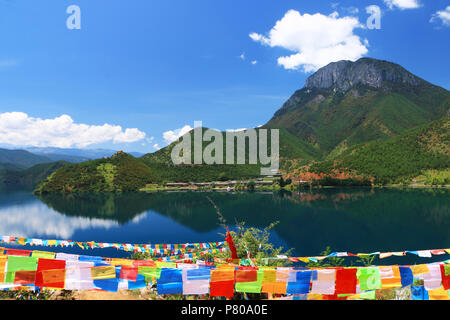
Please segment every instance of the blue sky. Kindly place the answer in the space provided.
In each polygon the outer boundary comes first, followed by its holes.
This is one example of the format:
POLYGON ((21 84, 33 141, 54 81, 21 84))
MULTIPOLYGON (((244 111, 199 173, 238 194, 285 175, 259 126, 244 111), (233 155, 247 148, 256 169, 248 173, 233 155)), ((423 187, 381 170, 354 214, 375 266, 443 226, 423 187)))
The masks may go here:
MULTIPOLYGON (((364 27, 355 27, 349 32, 360 39, 355 47, 348 46, 346 54, 365 56, 392 61, 400 64, 413 73, 437 85, 450 89, 449 35, 450 27, 445 10, 450 4, 450 0, 395 0, 275 1, 271 0, 245 1, 200 0, 192 1, 135 0, 131 1, 81 0, 35 0, 0 0, 0 143, 7 143, 6 139, 17 146, 26 144, 80 147, 103 147, 128 151, 152 152, 168 143, 162 137, 176 136, 176 129, 194 125, 194 120, 202 120, 204 126, 221 130, 254 127, 264 124, 294 91, 301 88, 311 72, 305 72, 305 64, 291 69, 278 63, 279 57, 302 53, 282 46, 268 32, 291 10, 297 11, 300 24, 305 14, 329 17, 335 12, 334 19, 355 19, 364 27), (375 4, 382 9, 381 30, 364 28, 369 15, 364 8, 375 4), (81 8, 81 30, 70 30, 66 27, 67 7, 74 4, 81 8), (400 7, 406 3, 417 1, 419 5, 413 8, 400 7), (257 41, 249 37, 253 32, 268 41, 257 41), (366 49, 362 55, 352 48, 366 49)), ((302 50, 310 45, 301 43, 302 50)), ((318 36, 317 43, 324 40, 318 36)))

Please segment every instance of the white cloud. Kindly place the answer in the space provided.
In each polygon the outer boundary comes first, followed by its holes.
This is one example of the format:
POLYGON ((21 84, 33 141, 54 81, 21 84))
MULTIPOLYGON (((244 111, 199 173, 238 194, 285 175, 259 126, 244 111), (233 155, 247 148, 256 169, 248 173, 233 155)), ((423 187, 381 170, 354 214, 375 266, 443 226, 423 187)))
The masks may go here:
POLYGON ((69 116, 64 114, 53 119, 44 119, 31 117, 25 113, 21 112, 7 112, 0 114, 0 143, 18 146, 52 147, 65 148, 70 148, 74 147, 83 148, 93 144, 102 143, 111 141, 114 143, 127 143, 136 142, 144 139, 146 134, 135 128, 126 128, 124 131, 121 126, 116 125, 104 124, 100 126, 78 123, 74 123, 73 119, 69 116))
POLYGON ((163 133, 163 138, 167 144, 170 144, 178 140, 179 138, 193 129, 191 126, 187 125, 184 126, 184 127, 174 130, 170 130, 163 133))
POLYGON ((398 8, 402 10, 409 9, 415 9, 420 7, 421 5, 419 1, 420 0, 384 0, 385 4, 391 9, 394 9, 394 7, 398 8))
POLYGON ((94 218, 76 217, 67 217, 49 208, 44 203, 32 203, 30 204, 13 206, 0 209, 0 218, 2 222, 0 225, 0 234, 5 235, 26 237, 30 237, 37 233, 47 236, 54 236, 63 239, 70 239, 76 231, 94 228, 103 228, 107 230, 119 226, 118 222, 94 218))
POLYGON ((357 60, 368 52, 367 45, 367 41, 363 44, 358 36, 353 33, 355 29, 364 27, 359 23, 358 17, 347 17, 339 18, 337 11, 327 16, 319 13, 313 14, 302 14, 295 10, 289 10, 281 20, 277 21, 275 25, 269 32, 267 37, 257 33, 250 33, 250 38, 257 42, 272 47, 280 47, 296 53, 289 56, 283 56, 278 58, 278 64, 282 66, 286 69, 296 70, 302 68, 304 72, 308 72, 315 71, 331 62, 342 60, 357 60))
POLYGON ((255 65, 259 62, 256 60, 255 60, 251 61, 252 66, 253 65, 255 65))
POLYGON ((441 20, 442 24, 446 26, 450 26, 450 6, 447 6, 444 10, 438 11, 434 14, 433 13, 431 20, 430 18, 430 22, 434 22, 438 20, 438 19, 441 20))
POLYGON ((238 57, 242 60, 245 60, 245 53, 243 53, 238 57))
POLYGON ((160 150, 161 148, 157 143, 153 145, 153 148, 157 150, 160 150))

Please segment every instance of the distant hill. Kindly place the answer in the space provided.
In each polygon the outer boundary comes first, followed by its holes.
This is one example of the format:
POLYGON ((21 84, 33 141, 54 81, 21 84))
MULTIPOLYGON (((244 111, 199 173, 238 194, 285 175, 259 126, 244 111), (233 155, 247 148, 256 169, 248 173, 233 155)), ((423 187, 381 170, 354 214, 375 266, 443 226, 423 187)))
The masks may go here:
POLYGON ((18 168, 22 167, 23 168, 29 168, 37 164, 54 162, 53 160, 47 157, 39 155, 34 154, 30 152, 23 150, 18 150, 0 149, 0 163, 4 165, 11 164, 18 168))
POLYGON ((160 181, 159 176, 141 161, 123 152, 120 152, 108 158, 93 160, 77 164, 72 164, 56 171, 51 175, 37 187, 36 193, 41 194, 60 192, 71 192, 75 193, 92 192, 125 192, 136 191, 150 183, 155 183, 160 181))
POLYGON ((39 164, 27 169, 23 170, 0 170, 0 185, 1 189, 28 189, 32 190, 36 187, 38 183, 45 179, 51 174, 58 169, 64 167, 68 166, 70 163, 63 161, 53 162, 49 163, 39 164))
POLYGON ((354 146, 345 151, 341 154, 330 160, 317 163, 311 166, 310 171, 318 173, 322 172, 330 173, 332 169, 337 169, 340 171, 354 172, 360 175, 374 177, 376 183, 397 183, 418 176, 425 169, 446 169, 450 167, 450 118, 446 117, 445 118, 411 129, 398 136, 380 141, 373 141, 354 146))
POLYGON ((24 170, 26 168, 20 165, 17 165, 13 163, 0 163, 0 170, 16 170, 16 171, 20 170, 24 170))
MULTIPOLYGON (((104 149, 87 149, 67 148, 45 147, 29 147, 24 149, 35 154, 42 155, 51 158, 55 160, 64 160, 72 162, 82 162, 84 161, 98 159, 111 156, 118 152, 118 150, 104 149)), ((128 153, 136 157, 139 157, 144 155, 143 153, 135 152, 128 153)))

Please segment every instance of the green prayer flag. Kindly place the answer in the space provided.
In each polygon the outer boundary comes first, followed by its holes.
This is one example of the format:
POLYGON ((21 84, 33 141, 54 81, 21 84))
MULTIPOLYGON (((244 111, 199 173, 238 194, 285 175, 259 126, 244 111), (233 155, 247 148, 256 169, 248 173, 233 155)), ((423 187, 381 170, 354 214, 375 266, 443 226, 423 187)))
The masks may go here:
POLYGON ((450 265, 444 265, 445 276, 446 276, 450 275, 450 265))
POLYGON ((360 285, 360 290, 363 291, 381 289, 381 280, 380 276, 379 269, 375 267, 371 267, 369 268, 358 268, 357 275, 360 285))
POLYGON ((37 251, 33 251, 31 256, 35 258, 52 259, 54 259, 56 255, 55 253, 47 252, 37 251))
POLYGON ((159 279, 161 274, 161 268, 145 266, 139 266, 138 269, 138 274, 143 275, 147 278, 154 278, 159 279))
POLYGON ((256 293, 260 293, 262 288, 262 283, 264 272, 264 270, 258 270, 257 273, 257 281, 251 282, 239 282, 235 284, 235 291, 237 292, 256 293))
POLYGON ((374 290, 370 291, 369 291, 361 293, 360 296, 361 299, 374 300, 375 300, 376 296, 376 291, 374 290))
POLYGON ((12 283, 14 282, 15 274, 16 271, 36 271, 37 269, 37 258, 33 257, 15 256, 8 256, 7 265, 7 270, 5 282, 8 283, 12 283))

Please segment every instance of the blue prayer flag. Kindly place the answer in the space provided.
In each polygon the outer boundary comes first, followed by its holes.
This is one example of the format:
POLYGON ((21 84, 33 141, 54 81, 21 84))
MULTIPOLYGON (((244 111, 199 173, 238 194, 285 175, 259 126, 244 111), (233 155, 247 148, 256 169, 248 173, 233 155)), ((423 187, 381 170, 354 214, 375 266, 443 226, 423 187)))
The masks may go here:
POLYGON ((405 287, 413 284, 413 274, 412 270, 408 267, 404 267, 400 266, 399 269, 401 277, 401 281, 402 287, 405 287))
POLYGON ((429 300, 429 298, 428 291, 422 286, 412 286, 411 289, 411 296, 412 300, 429 300))

